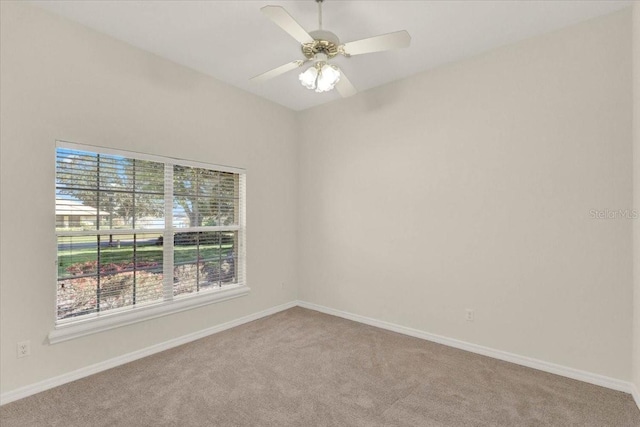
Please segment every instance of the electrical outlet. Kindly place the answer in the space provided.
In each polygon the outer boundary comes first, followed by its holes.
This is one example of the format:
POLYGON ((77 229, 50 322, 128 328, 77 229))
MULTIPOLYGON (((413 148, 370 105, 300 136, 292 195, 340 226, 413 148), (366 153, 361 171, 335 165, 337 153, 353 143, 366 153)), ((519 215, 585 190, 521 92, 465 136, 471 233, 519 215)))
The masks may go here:
POLYGON ((29 356, 31 353, 30 345, 30 341, 26 341, 18 342, 17 347, 17 357, 19 358, 23 358, 29 356))
POLYGON ((470 321, 470 322, 474 321, 474 310, 470 309, 466 309, 466 321, 470 321))

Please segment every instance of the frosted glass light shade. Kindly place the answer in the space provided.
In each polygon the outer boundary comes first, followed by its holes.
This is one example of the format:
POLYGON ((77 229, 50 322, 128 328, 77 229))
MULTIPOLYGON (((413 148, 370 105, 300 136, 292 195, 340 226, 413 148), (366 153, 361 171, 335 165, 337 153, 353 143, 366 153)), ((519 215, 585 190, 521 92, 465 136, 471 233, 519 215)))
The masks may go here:
POLYGON ((324 92, 332 90, 340 78, 340 74, 338 70, 327 64, 322 67, 317 80, 316 88, 316 92, 324 92))
POLYGON ((318 77, 318 70, 313 66, 303 72, 299 74, 299 79, 302 85, 308 89, 316 89, 316 81, 318 77))

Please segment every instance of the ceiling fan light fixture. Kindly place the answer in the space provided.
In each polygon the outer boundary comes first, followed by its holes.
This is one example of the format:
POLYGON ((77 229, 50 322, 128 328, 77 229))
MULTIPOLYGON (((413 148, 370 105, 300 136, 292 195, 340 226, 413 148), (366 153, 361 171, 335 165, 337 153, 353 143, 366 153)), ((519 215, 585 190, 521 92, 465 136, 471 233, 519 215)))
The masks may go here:
POLYGON ((338 68, 326 62, 326 55, 322 54, 317 54, 315 64, 299 75, 299 79, 302 85, 307 89, 314 90, 319 93, 323 92, 327 92, 333 89, 340 79, 340 72, 338 68))

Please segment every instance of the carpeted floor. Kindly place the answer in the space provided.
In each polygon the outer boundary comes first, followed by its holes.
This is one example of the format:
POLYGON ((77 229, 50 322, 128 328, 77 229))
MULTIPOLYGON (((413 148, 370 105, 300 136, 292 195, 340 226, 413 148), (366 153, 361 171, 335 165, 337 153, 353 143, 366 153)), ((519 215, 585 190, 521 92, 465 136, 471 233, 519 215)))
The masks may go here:
POLYGON ((640 412, 629 395, 330 316, 300 308, 294 308, 286 311, 179 347, 0 407, 0 424, 4 426, 382 426, 640 426, 640 412))

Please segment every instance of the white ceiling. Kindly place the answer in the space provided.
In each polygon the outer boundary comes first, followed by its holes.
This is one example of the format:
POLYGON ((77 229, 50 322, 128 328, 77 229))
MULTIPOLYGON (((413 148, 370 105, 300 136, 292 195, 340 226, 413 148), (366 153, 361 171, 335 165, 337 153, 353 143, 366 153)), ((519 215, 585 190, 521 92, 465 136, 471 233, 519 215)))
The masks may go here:
MULTIPOLYGON (((32 3, 133 45, 214 77, 222 81, 295 110, 301 110, 340 98, 335 91, 319 94, 301 87, 296 70, 259 85, 249 83, 249 78, 275 67, 302 57, 298 43, 259 12, 260 8, 268 4, 283 6, 308 32, 317 29, 317 6, 314 0, 283 1, 279 0, 255 1, 246 0, 226 1, 48 1, 32 1, 32 3)), ((507 1, 377 1, 324 0, 324 28, 337 34, 345 42, 404 29, 412 36, 411 46, 407 49, 350 57, 337 57, 334 61, 345 73, 358 90, 362 91, 494 48, 618 10, 631 4, 633 0, 507 1)))

